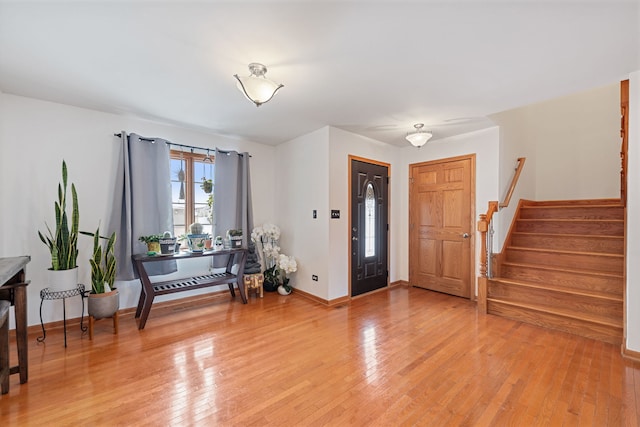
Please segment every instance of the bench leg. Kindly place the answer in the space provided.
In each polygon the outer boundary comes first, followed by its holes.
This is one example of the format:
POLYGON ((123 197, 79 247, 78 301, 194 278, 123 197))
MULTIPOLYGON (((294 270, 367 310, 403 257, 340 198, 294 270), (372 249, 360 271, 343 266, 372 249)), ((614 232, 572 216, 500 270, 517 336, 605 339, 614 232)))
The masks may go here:
POLYGON ((114 334, 118 334, 119 325, 119 321, 118 312, 116 311, 113 316, 113 320, 114 334))
POLYGON ((7 394, 9 391, 9 378, 10 374, 9 359, 9 341, 8 337, 9 327, 9 319, 7 315, 0 328, 0 379, 1 383, 0 390, 1 394, 7 394))

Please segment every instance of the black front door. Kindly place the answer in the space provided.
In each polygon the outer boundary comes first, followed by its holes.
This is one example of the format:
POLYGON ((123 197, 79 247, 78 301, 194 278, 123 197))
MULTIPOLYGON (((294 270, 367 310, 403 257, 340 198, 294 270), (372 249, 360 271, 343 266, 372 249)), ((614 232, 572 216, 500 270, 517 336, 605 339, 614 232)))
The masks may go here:
POLYGON ((388 278, 388 256, 387 252, 388 242, 388 167, 356 160, 351 160, 351 273, 351 297, 387 286, 388 278))

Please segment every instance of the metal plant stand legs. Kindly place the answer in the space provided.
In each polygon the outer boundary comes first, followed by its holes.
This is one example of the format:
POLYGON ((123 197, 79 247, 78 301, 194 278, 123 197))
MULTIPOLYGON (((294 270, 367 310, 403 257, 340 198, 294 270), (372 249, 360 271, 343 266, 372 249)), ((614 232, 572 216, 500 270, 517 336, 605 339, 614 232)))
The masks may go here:
POLYGON ((44 300, 56 300, 63 299, 63 318, 64 340, 64 346, 67 347, 66 309, 66 299, 72 297, 79 295, 82 303, 81 319, 80 324, 80 328, 83 333, 87 331, 87 327, 83 325, 84 303, 84 296, 85 288, 83 284, 78 284, 76 288, 74 289, 62 291, 53 291, 48 288, 42 289, 40 293, 41 302, 40 307, 40 318, 43 335, 41 337, 37 337, 37 342, 44 342, 46 338, 46 332, 43 321, 42 312, 42 308, 44 300))

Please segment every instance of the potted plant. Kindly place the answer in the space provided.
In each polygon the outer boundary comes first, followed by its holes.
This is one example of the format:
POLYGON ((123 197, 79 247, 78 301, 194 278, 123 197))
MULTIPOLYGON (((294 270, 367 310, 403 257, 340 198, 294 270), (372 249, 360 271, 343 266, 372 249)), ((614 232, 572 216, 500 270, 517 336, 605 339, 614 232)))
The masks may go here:
POLYGON ((159 240, 161 250, 161 254, 165 255, 174 254, 175 252, 177 238, 171 236, 171 232, 166 231, 163 235, 159 240))
POLYGON ((160 253, 161 251, 160 244, 160 240, 163 236, 159 234, 153 234, 151 235, 145 236, 141 236, 139 237, 139 241, 146 243, 149 252, 160 253))
POLYGON ((39 239, 49 248, 51 256, 51 266, 48 271, 48 285, 51 290, 56 291, 75 289, 78 283, 78 273, 77 262, 78 252, 77 247, 79 216, 78 201, 75 185, 71 183, 72 208, 70 219, 67 213, 67 170, 66 161, 62 160, 62 182, 58 186, 58 199, 54 205, 56 225, 54 233, 45 221, 48 235, 46 237, 38 230, 39 239))
POLYGON ((242 247, 242 243, 243 233, 242 229, 232 229, 227 231, 227 239, 229 240, 231 249, 232 248, 238 248, 242 247))
POLYGON ((282 273, 282 284, 278 286, 278 293, 282 295, 287 295, 291 293, 293 289, 289 284, 290 279, 286 275, 297 271, 297 262, 293 256, 288 256, 284 254, 280 254, 278 260, 277 264, 279 269, 282 273))
POLYGON ((280 272, 277 266, 275 264, 270 267, 266 269, 263 274, 264 276, 263 287, 265 291, 269 292, 273 292, 277 290, 278 285, 279 281, 278 277, 280 272))
POLYGON ((265 269, 263 287, 265 291, 272 292, 276 291, 278 286, 278 279, 280 271, 278 267, 278 260, 280 248, 279 245, 280 231, 279 227, 273 224, 266 223, 262 226, 256 227, 252 230, 251 239, 262 254, 265 269))
POLYGON ((117 263, 114 253, 114 246, 116 238, 116 234, 114 231, 109 238, 100 236, 99 227, 94 234, 83 232, 83 234, 92 235, 94 240, 93 249, 93 256, 89 261, 91 268, 91 290, 88 300, 88 314, 96 320, 113 316, 119 308, 119 292, 114 287, 117 263), (100 239, 107 240, 106 245, 103 250, 100 239))

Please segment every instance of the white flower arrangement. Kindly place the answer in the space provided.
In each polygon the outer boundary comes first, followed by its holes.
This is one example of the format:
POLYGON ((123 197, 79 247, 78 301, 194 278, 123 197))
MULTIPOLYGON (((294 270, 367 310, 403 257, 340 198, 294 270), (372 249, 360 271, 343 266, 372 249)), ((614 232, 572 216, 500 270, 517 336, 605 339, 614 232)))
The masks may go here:
POLYGON ((254 228, 251 233, 251 239, 261 251, 266 269, 274 267, 276 264, 280 249, 278 242, 280 235, 280 229, 275 224, 266 223, 262 226, 259 226, 254 228))
POLYGON ((278 261, 279 269, 284 272, 284 274, 292 273, 297 271, 297 262, 293 256, 288 256, 284 254, 280 254, 278 261))
POLYGON ((289 292, 292 288, 288 285, 289 279, 286 275, 297 271, 297 263, 294 257, 280 254, 279 237, 280 239, 280 228, 274 224, 266 223, 265 224, 254 228, 251 233, 251 239, 259 249, 263 257, 265 270, 264 272, 265 280, 275 284, 279 282, 280 273, 282 272, 282 284, 289 292))
POLYGON ((297 271, 297 262, 293 256, 288 256, 284 254, 280 254, 278 260, 278 267, 282 273, 283 276, 282 285, 287 292, 291 292, 291 288, 288 283, 290 279, 286 275, 297 271))

